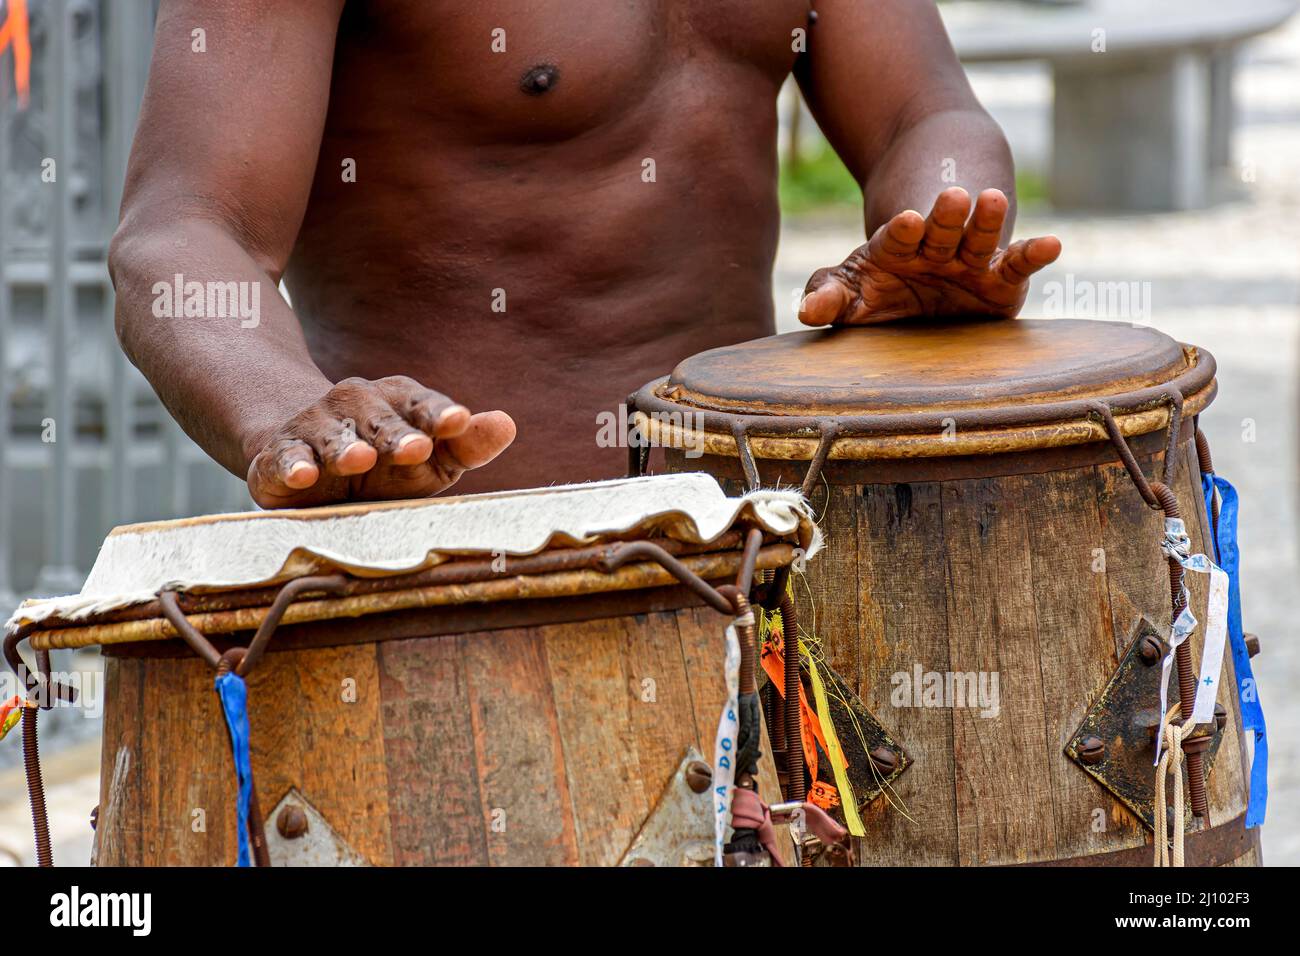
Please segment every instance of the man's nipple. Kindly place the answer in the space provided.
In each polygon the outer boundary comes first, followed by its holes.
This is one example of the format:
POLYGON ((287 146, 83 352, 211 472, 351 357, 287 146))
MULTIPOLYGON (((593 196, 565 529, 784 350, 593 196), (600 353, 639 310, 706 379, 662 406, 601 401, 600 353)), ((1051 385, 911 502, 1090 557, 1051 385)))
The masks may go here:
POLYGON ((528 95, 537 96, 543 95, 555 87, 559 79, 559 71, 557 67, 551 64, 539 64, 524 74, 520 82, 520 89, 528 95))

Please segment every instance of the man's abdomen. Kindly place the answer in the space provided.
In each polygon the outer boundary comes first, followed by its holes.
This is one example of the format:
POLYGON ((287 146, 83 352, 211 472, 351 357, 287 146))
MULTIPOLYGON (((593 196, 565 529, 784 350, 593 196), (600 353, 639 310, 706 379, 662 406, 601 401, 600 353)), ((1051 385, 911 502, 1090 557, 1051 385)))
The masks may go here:
POLYGON ((663 99, 638 103, 595 130, 555 142, 476 142, 472 131, 448 129, 415 115, 365 131, 333 118, 323 141, 315 186, 286 278, 313 356, 328 377, 408 375, 477 411, 501 408, 520 426, 515 446, 481 473, 465 476, 461 490, 484 490, 610 477, 622 473, 625 450, 609 445, 601 413, 613 413, 631 391, 694 352, 773 331, 770 277, 777 236, 775 86, 725 64, 661 78, 663 99), (675 109, 712 77, 714 109, 675 109), (355 183, 336 172, 346 157, 355 161, 355 183))

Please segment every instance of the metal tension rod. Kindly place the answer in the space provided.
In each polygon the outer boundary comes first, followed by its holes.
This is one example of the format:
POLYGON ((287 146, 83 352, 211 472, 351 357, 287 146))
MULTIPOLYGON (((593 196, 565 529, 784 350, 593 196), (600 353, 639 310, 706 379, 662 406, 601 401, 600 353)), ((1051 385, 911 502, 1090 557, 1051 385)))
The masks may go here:
MULTIPOLYGON (((1177 519, 1181 517, 1178 499, 1171 486, 1177 471, 1177 450, 1182 421, 1183 397, 1177 388, 1166 391, 1165 399, 1170 403, 1168 435, 1159 481, 1148 481, 1116 421, 1109 405, 1100 401, 1089 402, 1089 411, 1100 420, 1127 471, 1142 497, 1151 508, 1162 512, 1167 519, 1177 519)), ((1209 817, 1205 787, 1204 754, 1209 738, 1188 737, 1184 742, 1183 748, 1187 761, 1189 788, 1193 814, 1199 818, 1209 817)), ((1181 701, 1189 702, 1194 699, 1196 684, 1189 643, 1185 640, 1174 652, 1181 701)), ((1176 558, 1167 558, 1171 602, 1171 625, 1185 608, 1184 568, 1176 558)), ((1190 703, 1185 721, 1190 720, 1190 703)))

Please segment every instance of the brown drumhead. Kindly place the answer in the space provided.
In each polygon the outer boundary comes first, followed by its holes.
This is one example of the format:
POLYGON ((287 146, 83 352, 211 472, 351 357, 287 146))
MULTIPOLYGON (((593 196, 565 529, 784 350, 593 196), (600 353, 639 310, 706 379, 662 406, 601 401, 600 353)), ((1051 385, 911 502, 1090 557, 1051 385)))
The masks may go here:
POLYGON ((970 319, 957 321, 915 320, 860 327, 785 333, 700 353, 681 362, 669 378, 666 397, 697 407, 757 414, 870 414, 874 412, 1000 406, 1112 395, 1169 381, 1189 367, 1182 345, 1156 329, 1126 323, 1067 319, 970 319))

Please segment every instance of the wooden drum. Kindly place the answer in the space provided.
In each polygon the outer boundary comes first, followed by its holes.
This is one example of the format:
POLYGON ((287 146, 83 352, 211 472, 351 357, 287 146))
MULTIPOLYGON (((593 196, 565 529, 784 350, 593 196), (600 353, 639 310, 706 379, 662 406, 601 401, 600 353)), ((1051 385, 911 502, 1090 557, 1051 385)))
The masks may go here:
MULTIPOLYGON (((107 865, 229 865, 237 859, 236 784, 230 737, 214 687, 215 668, 246 663, 254 806, 271 864, 712 864, 714 824, 710 766, 726 690, 724 629, 731 619, 706 602, 700 582, 735 583, 747 561, 760 577, 814 544, 815 530, 799 497, 787 494, 728 499, 708 476, 692 474, 462 498, 220 516, 119 528, 108 538, 82 595, 25 604, 18 634, 40 652, 101 644, 107 669, 97 863, 107 865)), ((769 747, 757 776, 765 800, 779 800, 769 747)))
MULTIPOLYGON (((863 863, 963 865, 1045 863, 1151 865, 1155 813, 1173 814, 1154 805, 1153 743, 1159 718, 1159 676, 1170 633, 1172 572, 1161 547, 1169 508, 1185 519, 1194 551, 1214 555, 1199 479, 1197 420, 1216 392, 1214 360, 1208 353, 1147 327, 1110 322, 1021 320, 910 322, 779 335, 695 355, 630 398, 634 469, 644 468, 647 444, 665 446, 669 471, 707 471, 732 490, 747 485, 804 487, 826 537, 826 548, 793 589, 802 625, 830 663, 912 760, 888 794, 865 803, 857 856, 863 863)), ((1189 776, 1188 792, 1206 816, 1185 816, 1188 864, 1258 864, 1258 831, 1244 828, 1249 763, 1229 655, 1225 655, 1217 721, 1200 726, 1184 752, 1204 776, 1203 795, 1189 776)), ((1194 687, 1204 626, 1200 626, 1171 678, 1170 700, 1194 687)), ((1192 612, 1206 622, 1207 577, 1188 572, 1192 612)))

